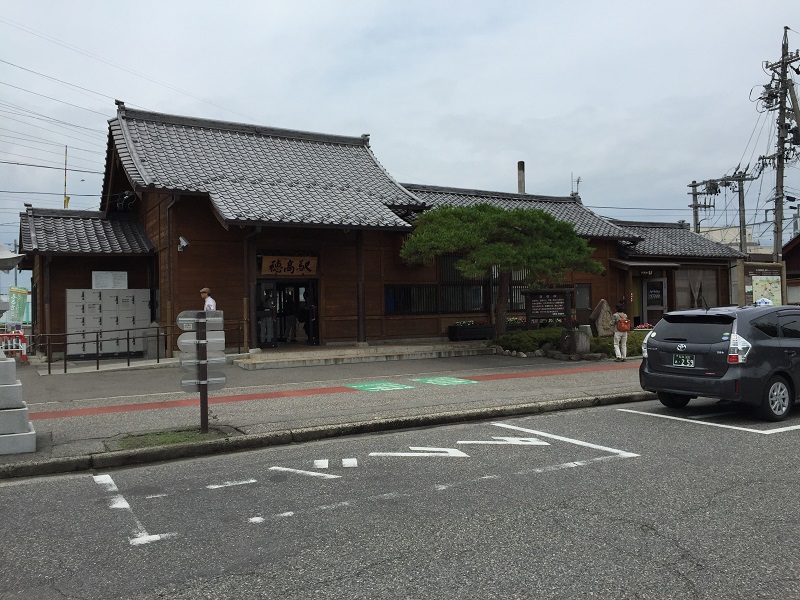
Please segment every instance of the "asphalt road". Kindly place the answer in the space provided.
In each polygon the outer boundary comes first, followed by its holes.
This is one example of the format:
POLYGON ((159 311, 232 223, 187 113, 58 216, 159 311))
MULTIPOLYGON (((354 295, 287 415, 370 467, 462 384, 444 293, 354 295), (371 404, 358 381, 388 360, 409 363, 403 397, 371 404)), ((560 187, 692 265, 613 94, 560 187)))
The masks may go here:
POLYGON ((600 598, 707 599, 800 598, 800 558, 795 550, 800 528, 794 505, 798 481, 800 415, 776 425, 755 420, 750 413, 709 401, 694 401, 687 411, 669 411, 655 401, 544 414, 516 419, 332 439, 318 442, 101 473, 0 482, 0 504, 3 508, 0 598, 178 598, 600 598))

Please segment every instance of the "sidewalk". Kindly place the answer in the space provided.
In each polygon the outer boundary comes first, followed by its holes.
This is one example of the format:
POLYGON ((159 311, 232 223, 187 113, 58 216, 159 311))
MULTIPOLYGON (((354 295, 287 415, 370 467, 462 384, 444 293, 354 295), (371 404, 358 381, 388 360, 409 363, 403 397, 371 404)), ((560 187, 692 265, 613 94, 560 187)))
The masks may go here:
POLYGON ((638 381, 638 357, 622 364, 611 361, 561 361, 544 358, 522 358, 497 355, 482 343, 425 343, 356 347, 291 347, 259 354, 230 357, 233 364, 223 367, 228 381, 225 388, 209 393, 209 428, 229 434, 222 439, 130 450, 119 450, 119 440, 131 434, 199 427, 199 394, 181 392, 179 360, 127 361, 104 362, 98 372, 95 362, 68 364, 67 374, 53 369, 50 376, 44 364, 19 365, 17 371, 37 436, 37 451, 29 454, 0 455, 0 478, 32 476, 114 467, 317 440, 331 437, 495 418, 650 399, 654 396, 641 390, 638 381), (483 383, 465 394, 459 384, 483 383))

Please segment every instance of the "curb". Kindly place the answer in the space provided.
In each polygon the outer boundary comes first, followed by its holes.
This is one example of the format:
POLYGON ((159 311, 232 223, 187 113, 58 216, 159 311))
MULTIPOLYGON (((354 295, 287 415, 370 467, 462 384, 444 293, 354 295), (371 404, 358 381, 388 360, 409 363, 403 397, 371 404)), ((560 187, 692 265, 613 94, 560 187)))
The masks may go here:
POLYGON ((0 479, 39 476, 153 463, 179 459, 251 450, 267 447, 300 443, 338 437, 485 420, 501 417, 527 415, 549 412, 652 400, 657 396, 649 392, 634 393, 564 399, 437 413, 309 427, 256 434, 239 435, 222 439, 130 450, 113 451, 74 457, 63 457, 0 465, 0 479))

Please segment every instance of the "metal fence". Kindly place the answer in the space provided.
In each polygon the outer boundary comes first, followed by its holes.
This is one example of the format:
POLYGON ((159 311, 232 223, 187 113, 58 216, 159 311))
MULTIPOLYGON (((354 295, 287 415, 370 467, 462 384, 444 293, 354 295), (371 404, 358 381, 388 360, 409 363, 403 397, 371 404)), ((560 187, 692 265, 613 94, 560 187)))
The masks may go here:
MULTIPOLYGON (((51 374, 55 355, 63 352, 63 372, 68 373, 68 359, 87 361, 94 360, 98 371, 102 361, 126 359, 128 367, 131 363, 131 358, 146 355, 150 342, 154 340, 155 356, 146 356, 158 362, 176 350, 178 337, 183 332, 175 325, 154 327, 136 328, 77 333, 35 334, 28 338, 28 354, 44 354, 48 367, 48 374, 51 374), (75 344, 80 344, 86 348, 93 348, 94 352, 86 352, 78 354, 69 354, 69 347, 75 344), (116 340, 121 349, 115 352, 102 352, 103 344, 116 340)), ((223 328, 225 334, 226 348, 236 348, 239 354, 243 349, 246 320, 225 320, 223 328)))

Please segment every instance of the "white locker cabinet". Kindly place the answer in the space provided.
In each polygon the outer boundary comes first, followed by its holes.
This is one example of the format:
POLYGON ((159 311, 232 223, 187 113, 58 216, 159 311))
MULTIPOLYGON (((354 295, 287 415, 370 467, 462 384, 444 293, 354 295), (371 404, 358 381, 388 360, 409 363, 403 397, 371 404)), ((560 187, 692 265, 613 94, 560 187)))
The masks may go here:
POLYGON ((72 316, 83 316, 85 312, 84 303, 80 302, 69 302, 68 300, 66 313, 67 317, 72 316))
POLYGON ((119 296, 118 312, 121 314, 129 314, 133 315, 135 311, 135 298, 133 294, 126 293, 119 296))
POLYGON ((93 315, 99 316, 103 313, 102 307, 102 303, 98 302, 94 302, 90 303, 84 303, 84 314, 88 316, 93 315))
POLYGON ((115 312, 118 310, 119 298, 119 294, 115 292, 113 293, 106 291, 103 294, 101 302, 102 311, 105 315, 111 312, 115 312))
MULTIPOLYGON (((118 340, 106 340, 101 342, 100 347, 101 354, 114 354, 119 353, 121 349, 118 340)), ((122 347, 122 351, 126 348, 122 347)))
POLYGON ((93 303, 97 303, 101 302, 102 295, 102 291, 98 290, 84 289, 66 289, 67 298, 67 302, 93 303))
POLYGON ((67 329, 67 333, 80 332, 85 331, 85 317, 81 314, 79 315, 67 315, 66 323, 67 329))
POLYGON ((68 338, 68 354, 77 355, 95 355, 98 351, 97 332, 101 332, 99 354, 117 355, 126 353, 128 349, 128 332, 131 339, 130 352, 143 352, 144 344, 141 337, 150 320, 150 310, 149 305, 150 289, 106 289, 102 290, 82 289, 68 289, 66 293, 66 334, 82 334, 82 336, 73 335, 68 338))
POLYGON ((84 325, 83 330, 87 332, 93 332, 98 331, 102 329, 102 317, 99 315, 86 315, 84 318, 84 325))
POLYGON ((82 343, 75 342, 71 342, 67 344, 67 355, 80 355, 86 353, 85 349, 85 345, 82 343))

